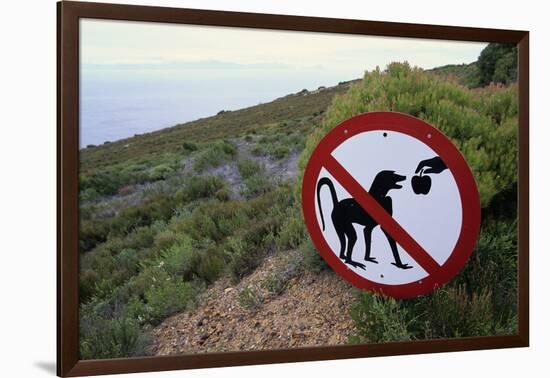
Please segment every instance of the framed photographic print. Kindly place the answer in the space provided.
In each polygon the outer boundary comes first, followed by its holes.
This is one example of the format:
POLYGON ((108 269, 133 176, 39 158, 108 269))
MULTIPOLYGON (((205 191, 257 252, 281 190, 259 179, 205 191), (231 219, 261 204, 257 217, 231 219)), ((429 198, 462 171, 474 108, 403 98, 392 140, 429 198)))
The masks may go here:
POLYGON ((58 376, 73 376, 528 346, 528 208, 529 39, 527 31, 518 31, 62 1, 58 5, 58 376))

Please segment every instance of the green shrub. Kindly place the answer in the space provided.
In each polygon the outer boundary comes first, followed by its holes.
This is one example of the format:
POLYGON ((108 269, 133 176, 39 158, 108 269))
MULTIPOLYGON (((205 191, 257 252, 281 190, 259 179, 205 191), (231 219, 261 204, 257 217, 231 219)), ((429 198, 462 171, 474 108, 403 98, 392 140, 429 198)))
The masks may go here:
MULTIPOLYGON (((154 168, 150 170, 148 164, 138 163, 124 162, 101 169, 82 171, 79 177, 79 192, 82 200, 94 200, 102 196, 113 195, 117 193, 121 188, 145 182, 151 179, 151 174, 154 168)), ((162 177, 161 170, 169 168, 173 170, 174 158, 172 155, 168 154, 160 160, 166 163, 158 164, 158 174, 162 177)), ((159 180, 159 177, 154 178, 159 180)))
POLYGON ((229 237, 224 247, 224 252, 228 257, 229 263, 228 267, 234 279, 238 280, 255 268, 259 264, 258 260, 262 258, 263 253, 261 254, 252 246, 251 246, 241 237, 229 237))
POLYGON ((237 161, 237 166, 241 177, 245 179, 257 174, 261 172, 261 168, 260 164, 253 160, 245 158, 242 158, 237 161))
POLYGON ((366 340, 375 342, 403 340, 404 337, 416 339, 481 336, 517 333, 517 286, 516 282, 517 268, 517 247, 515 243, 515 224, 501 221, 489 221, 483 226, 477 247, 464 270, 449 284, 429 294, 416 298, 397 301, 380 297, 367 293, 360 294, 352 306, 351 315, 355 323, 357 332, 352 341, 366 340), (398 325, 397 329, 393 328, 394 323, 398 325))
POLYGON ((244 186, 241 191, 241 193, 245 198, 249 199, 268 192, 273 188, 273 184, 269 178, 261 174, 257 174, 248 177, 244 181, 244 186))
POLYGON ((87 188, 79 191, 79 199, 81 203, 84 202, 93 201, 100 197, 100 193, 94 188, 87 188))
POLYGON ((266 278, 262 281, 262 285, 271 295, 280 295, 288 286, 291 281, 292 280, 300 275, 303 271, 303 261, 302 256, 298 253, 290 253, 287 258, 281 266, 277 267, 265 277, 266 278))
POLYGON ((154 167, 150 170, 149 177, 151 181, 163 180, 167 178, 173 174, 175 169, 168 164, 161 164, 154 167))
POLYGON ((175 244, 163 253, 159 261, 164 270, 169 273, 171 277, 181 277, 184 281, 189 281, 197 279, 206 281, 208 284, 216 280, 221 273, 224 267, 223 255, 216 248, 201 249, 196 247, 193 243, 191 239, 183 239, 177 244, 175 244))
POLYGON ((260 293, 259 293, 254 289, 250 287, 246 287, 239 292, 238 300, 240 305, 244 308, 248 310, 252 310, 253 311, 258 309, 263 302, 263 298, 260 293))
POLYGON ((299 248, 300 253, 303 255, 303 263, 306 270, 318 273, 324 270, 328 269, 328 266, 315 247, 309 237, 306 237, 303 241, 299 248))
POLYGON ((156 253, 152 248, 157 230, 155 227, 142 227, 123 237, 114 237, 98 246, 93 250, 80 255, 80 301, 85 304, 92 296, 102 298, 109 295, 113 288, 121 284, 137 273, 139 263, 145 259, 151 258, 156 253))
POLYGON ((106 241, 110 231, 110 220, 102 220, 90 219, 88 220, 83 220, 80 222, 79 233, 79 251, 84 252, 89 251, 99 244, 100 244, 106 241))
POLYGON ((212 197, 216 192, 224 187, 224 182, 222 178, 218 176, 208 175, 201 175, 199 176, 193 176, 186 180, 184 188, 180 190, 176 193, 176 197, 183 202, 188 202, 202 198, 212 197))
POLYGON ((307 234, 301 210, 294 206, 286 209, 283 223, 280 231, 277 237, 276 243, 279 250, 295 249, 299 247, 306 237, 307 234))
POLYGON ((229 238, 225 245, 224 251, 229 261, 229 270, 235 279, 239 279, 251 272, 260 264, 264 256, 269 252, 270 244, 274 243, 272 236, 277 232, 277 219, 265 218, 267 219, 258 220, 253 224, 249 225, 248 229, 242 231, 238 234, 229 238))
POLYGON ((273 149, 273 156, 278 159, 282 159, 286 157, 290 152, 290 150, 288 146, 284 145, 279 145, 273 149))
POLYGON ((196 297, 197 291, 192 283, 170 278, 166 278, 157 282, 145 292, 145 298, 147 305, 147 315, 151 324, 157 324, 170 315, 182 310, 191 305, 196 297))
POLYGON ((199 149, 196 143, 186 141, 182 143, 182 149, 184 152, 185 153, 193 152, 199 149))
POLYGON ((113 175, 107 171, 101 171, 94 174, 87 175, 81 174, 79 177, 79 189, 81 193, 91 191, 97 195, 103 195, 112 194, 116 193, 120 186, 120 182, 118 181, 117 177, 113 175))
POLYGON ((173 216, 178 205, 182 203, 182 198, 178 196, 174 196, 163 193, 146 199, 143 203, 122 209, 110 222, 110 233, 114 235, 123 235, 131 232, 137 228, 150 225, 157 221, 167 221, 173 216))
POLYGON ((410 327, 418 334, 426 338, 438 338, 474 336, 485 336, 494 335, 496 331, 496 325, 493 317, 494 313, 490 289, 484 288, 479 292, 474 292, 470 295, 464 285, 443 287, 433 294, 419 299, 415 306, 424 312, 433 315, 423 317, 423 322, 417 322, 410 327))
POLYGON ((221 188, 214 193, 215 198, 222 202, 225 202, 230 200, 231 198, 230 192, 229 190, 225 188, 221 188))
POLYGON ((291 151, 301 150, 304 146, 304 136, 300 133, 295 133, 290 131, 286 133, 275 133, 262 136, 258 141, 258 144, 251 149, 251 151, 254 155, 261 156, 269 155, 277 159, 282 159, 287 157, 291 151))
MULTIPOLYGON (((299 182, 301 183, 304 168, 314 148, 326 133, 345 119, 369 111, 394 111, 407 113, 420 118, 435 126, 452 140, 465 157, 474 174, 479 190, 482 207, 486 207, 495 195, 517 181, 517 89, 516 85, 505 88, 490 87, 473 91, 428 74, 417 68, 411 68, 408 64, 392 63, 384 71, 376 70, 365 73, 363 81, 350 87, 349 91, 343 96, 336 97, 324 116, 322 124, 314 129, 299 160, 299 182)), ((297 186, 296 195, 298 202, 301 187, 297 186)))
POLYGON ((354 303, 350 309, 350 314, 356 325, 357 334, 353 336, 350 341, 354 343, 361 342, 366 342, 403 341, 410 340, 411 336, 408 331, 409 319, 410 317, 407 311, 395 300, 391 298, 386 298, 368 293, 363 293, 358 296, 358 300, 354 303))
POLYGON ((491 43, 481 51, 477 64, 479 68, 480 75, 479 86, 485 86, 492 82, 508 84, 517 80, 517 48, 515 44, 491 43))
POLYGON ((195 240, 210 240, 216 242, 221 242, 225 238, 229 236, 239 229, 244 228, 249 217, 245 213, 245 204, 236 201, 220 202, 216 200, 211 200, 198 204, 194 209, 190 216, 183 219, 176 225, 178 231, 185 233, 195 240))
POLYGON ((217 142, 200 151, 195 160, 193 166, 195 170, 200 171, 209 168, 218 166, 225 162, 234 158, 237 154, 237 149, 232 143, 225 141, 221 142, 217 142))
POLYGON ((80 346, 80 355, 82 359, 97 359, 130 357, 140 355, 146 355, 145 345, 148 345, 148 335, 142 330, 137 321, 131 318, 123 317, 119 317, 111 319, 103 317, 95 313, 95 309, 83 308, 83 313, 80 318, 80 332, 79 336, 80 346))
POLYGON ((166 229, 161 232, 157 234, 154 240, 154 246, 155 250, 159 252, 165 250, 169 248, 173 245, 181 241, 184 236, 170 229, 166 229))
POLYGON ((516 313, 517 303, 517 226, 514 214, 511 221, 497 220, 488 220, 484 223, 475 249, 464 269, 455 279, 456 285, 464 285, 468 290, 470 294, 481 293, 490 289, 492 305, 494 309, 495 319, 505 324, 512 320, 516 313))

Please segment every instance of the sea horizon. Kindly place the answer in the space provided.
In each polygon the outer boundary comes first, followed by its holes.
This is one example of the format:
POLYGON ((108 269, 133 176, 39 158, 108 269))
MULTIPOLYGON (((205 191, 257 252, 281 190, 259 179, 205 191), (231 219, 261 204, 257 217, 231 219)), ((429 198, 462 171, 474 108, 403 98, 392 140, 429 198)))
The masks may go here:
POLYGON ((180 72, 159 72, 152 75, 150 71, 128 71, 119 68, 82 70, 79 149, 127 139, 139 135, 158 131, 200 119, 215 116, 221 111, 233 111, 271 102, 281 97, 306 89, 310 91, 323 87, 332 87, 343 81, 355 80, 360 76, 343 78, 314 70, 292 70, 270 78, 262 75, 261 69, 251 70, 236 77, 225 75, 220 71, 210 80, 193 78, 206 76, 187 70, 184 74, 180 72))

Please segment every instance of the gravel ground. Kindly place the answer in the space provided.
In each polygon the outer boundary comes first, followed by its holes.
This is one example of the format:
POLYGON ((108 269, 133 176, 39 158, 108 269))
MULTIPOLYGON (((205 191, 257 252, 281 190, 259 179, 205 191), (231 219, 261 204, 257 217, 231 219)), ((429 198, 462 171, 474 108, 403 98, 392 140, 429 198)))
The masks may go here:
POLYGON ((193 310, 175 315, 165 321, 153 331, 152 354, 159 355, 289 348, 346 344, 349 336, 354 328, 348 313, 349 306, 353 298, 353 292, 348 285, 331 271, 325 271, 318 274, 307 272, 292 279, 281 295, 272 295, 262 288, 262 281, 284 261, 280 256, 271 256, 253 273, 233 287, 228 280, 220 280, 211 287, 200 301, 201 305, 193 310), (239 301, 239 292, 246 288, 251 288, 263 299, 261 304, 254 310, 243 308, 239 301))

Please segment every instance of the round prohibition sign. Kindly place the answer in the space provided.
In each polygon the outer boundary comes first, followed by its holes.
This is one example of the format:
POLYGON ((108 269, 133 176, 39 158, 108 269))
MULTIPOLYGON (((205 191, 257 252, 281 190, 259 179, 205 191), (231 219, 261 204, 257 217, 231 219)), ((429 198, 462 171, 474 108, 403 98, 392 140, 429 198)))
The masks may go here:
POLYGON ((306 225, 313 242, 323 258, 337 274, 358 288, 369 290, 396 298, 408 298, 426 294, 450 281, 465 265, 475 247, 479 233, 481 213, 478 190, 470 168, 459 151, 445 135, 424 121, 405 114, 392 112, 372 112, 358 115, 343 122, 330 131, 319 143, 311 155, 305 170, 302 189, 302 208, 306 225))

